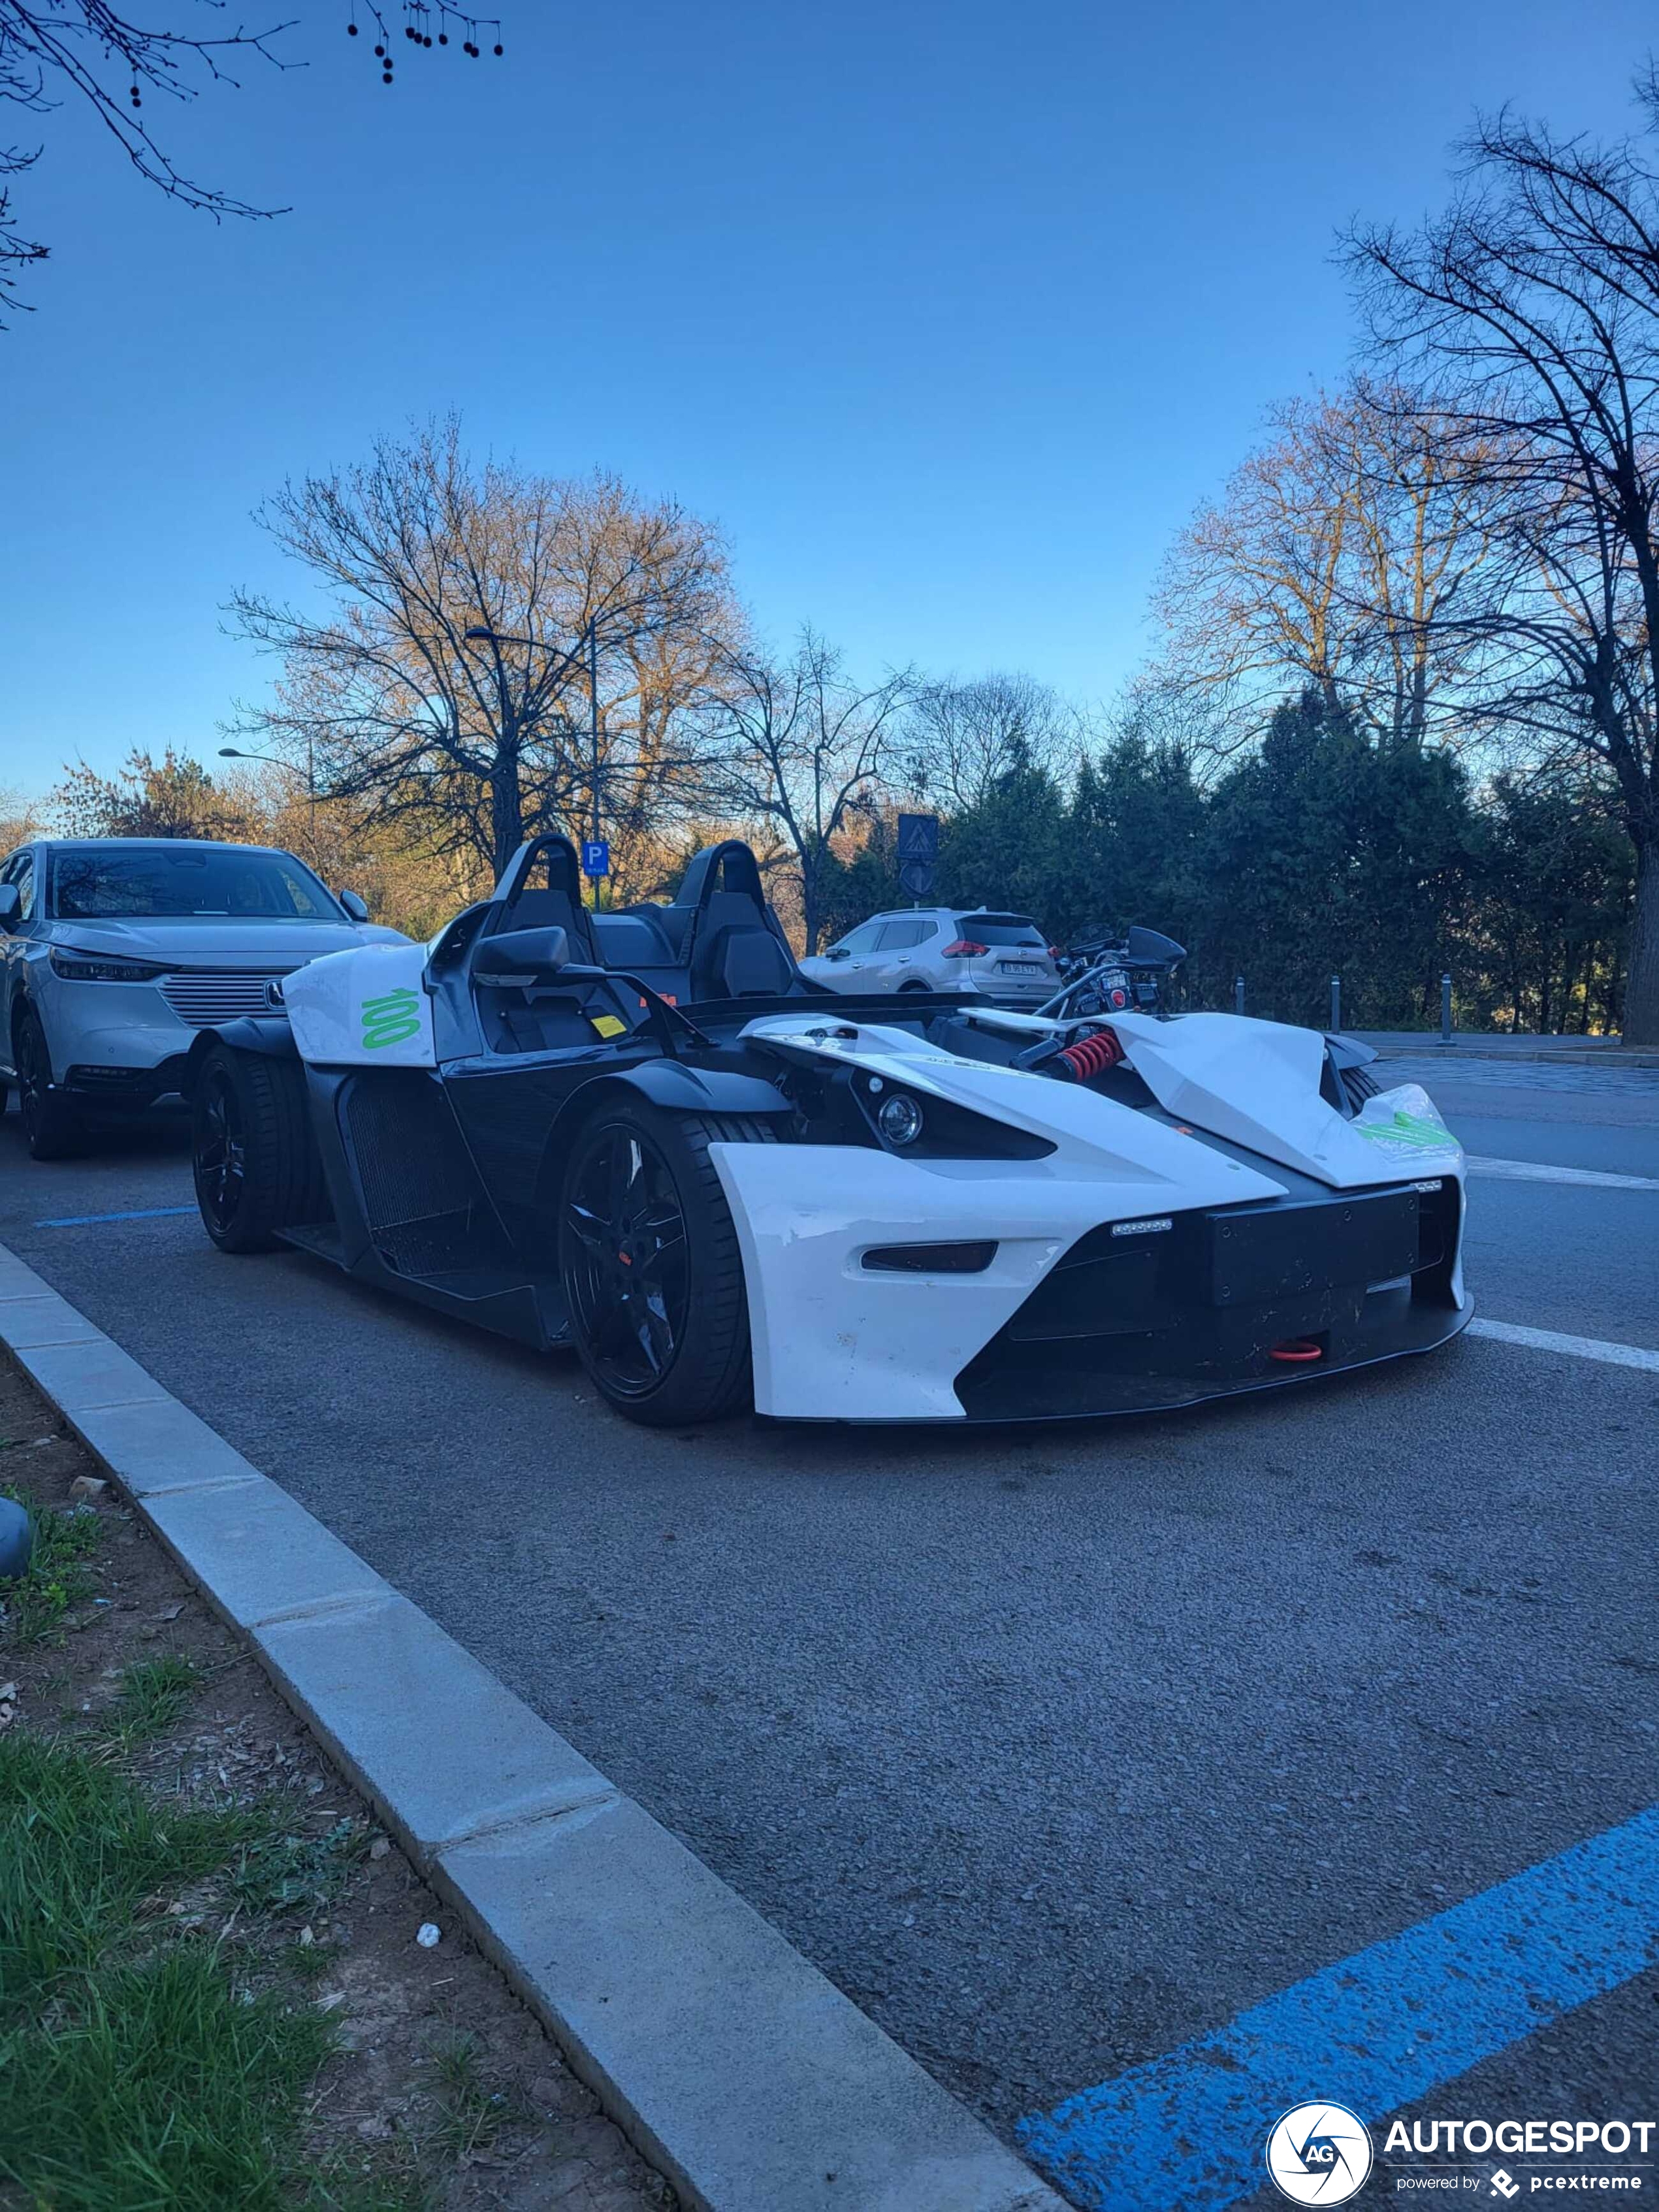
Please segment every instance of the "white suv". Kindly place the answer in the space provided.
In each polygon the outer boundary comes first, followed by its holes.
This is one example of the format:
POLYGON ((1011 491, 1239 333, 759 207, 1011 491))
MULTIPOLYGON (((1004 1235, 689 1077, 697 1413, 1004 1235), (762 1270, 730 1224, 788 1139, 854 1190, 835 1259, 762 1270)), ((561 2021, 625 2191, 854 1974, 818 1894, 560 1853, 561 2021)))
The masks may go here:
POLYGON ((841 993, 969 992, 1019 1006, 1037 1006, 1060 988, 1054 952, 1036 924, 1027 917, 984 909, 922 908, 878 915, 859 927, 822 955, 803 959, 799 967, 813 980, 841 993))
POLYGON ((181 1087, 187 1052, 198 1031, 244 1016, 272 1014, 265 986, 319 956, 374 942, 407 942, 400 932, 368 924, 366 904, 350 890, 334 896, 295 855, 273 848, 181 840, 36 840, 0 863, 0 1108, 9 1083, 16 1085, 29 1151, 37 1158, 59 1158, 76 1150, 97 1110, 139 1109, 181 1087))

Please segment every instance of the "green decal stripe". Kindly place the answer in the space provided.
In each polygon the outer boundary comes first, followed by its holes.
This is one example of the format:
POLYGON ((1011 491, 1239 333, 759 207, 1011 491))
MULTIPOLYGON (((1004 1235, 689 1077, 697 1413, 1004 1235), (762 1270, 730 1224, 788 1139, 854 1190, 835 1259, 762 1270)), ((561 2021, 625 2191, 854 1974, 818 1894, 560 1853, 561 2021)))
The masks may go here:
POLYGON ((1356 1130, 1369 1141, 1399 1144, 1415 1148, 1448 1148, 1455 1141, 1443 1126, 1401 1115, 1389 1123, 1355 1122, 1356 1130))
POLYGON ((361 1003, 362 1040, 364 1049, 376 1050, 411 1039, 420 1034, 419 999, 414 988, 401 987, 361 1003))

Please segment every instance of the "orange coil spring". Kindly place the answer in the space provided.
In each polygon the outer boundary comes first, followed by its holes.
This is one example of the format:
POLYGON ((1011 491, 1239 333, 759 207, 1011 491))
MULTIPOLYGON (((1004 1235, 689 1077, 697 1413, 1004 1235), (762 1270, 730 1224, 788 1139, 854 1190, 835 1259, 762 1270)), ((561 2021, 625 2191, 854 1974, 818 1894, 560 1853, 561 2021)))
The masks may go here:
POLYGON ((1124 1057, 1122 1048, 1115 1035, 1109 1030, 1103 1029, 1085 1036, 1062 1049, 1059 1056, 1070 1066, 1079 1081, 1085 1081, 1118 1064, 1124 1057))

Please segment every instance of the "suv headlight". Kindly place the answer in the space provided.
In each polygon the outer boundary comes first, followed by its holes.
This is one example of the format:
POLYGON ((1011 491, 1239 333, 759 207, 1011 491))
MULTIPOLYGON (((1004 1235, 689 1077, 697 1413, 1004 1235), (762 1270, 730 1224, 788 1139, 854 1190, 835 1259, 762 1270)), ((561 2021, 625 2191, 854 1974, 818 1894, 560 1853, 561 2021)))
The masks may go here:
POLYGON ((140 983, 151 981, 168 972, 164 965, 69 948, 52 947, 49 956, 52 974, 63 980, 102 982, 140 983))

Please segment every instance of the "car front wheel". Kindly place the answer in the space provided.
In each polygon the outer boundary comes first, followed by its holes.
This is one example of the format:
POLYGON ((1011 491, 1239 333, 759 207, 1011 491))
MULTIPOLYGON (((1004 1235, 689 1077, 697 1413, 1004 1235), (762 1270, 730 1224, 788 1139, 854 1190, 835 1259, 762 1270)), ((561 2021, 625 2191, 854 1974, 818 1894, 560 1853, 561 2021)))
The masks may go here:
POLYGON ((69 1158, 81 1148, 85 1129, 73 1103, 52 1085, 49 1048, 39 1017, 31 1007, 21 1013, 15 1041, 15 1058, 20 1109, 30 1156, 36 1160, 51 1161, 69 1158))
POLYGON ((329 1208, 318 1154, 307 1119, 303 1072, 297 1063, 243 1052, 220 1045, 207 1052, 192 1085, 192 1170, 198 1206, 208 1235, 222 1250, 240 1254, 271 1249, 280 1229, 327 1218, 329 1208))
POLYGON ((594 1385, 615 1408, 637 1422, 659 1426, 716 1419, 739 1408, 750 1396, 751 1373, 746 1293, 736 1230, 708 1149, 711 1141, 772 1141, 767 1124, 739 1117, 669 1115, 641 1101, 623 1099, 599 1108, 578 1133, 565 1177, 560 1217, 560 1262, 574 1345, 594 1385))

